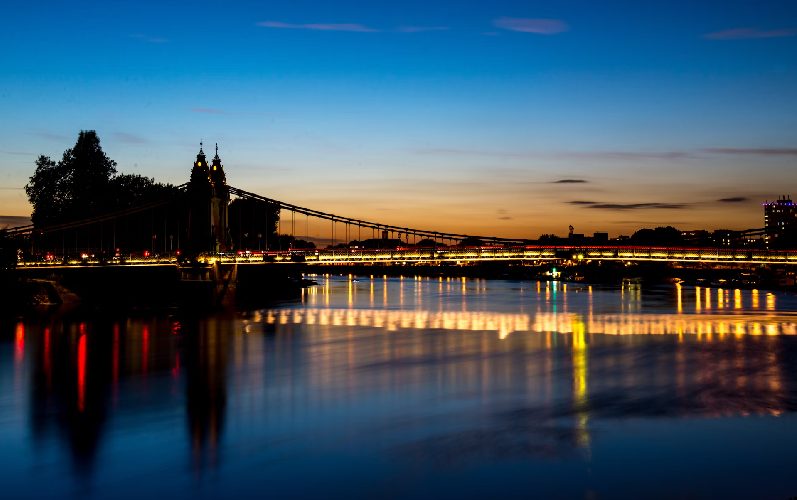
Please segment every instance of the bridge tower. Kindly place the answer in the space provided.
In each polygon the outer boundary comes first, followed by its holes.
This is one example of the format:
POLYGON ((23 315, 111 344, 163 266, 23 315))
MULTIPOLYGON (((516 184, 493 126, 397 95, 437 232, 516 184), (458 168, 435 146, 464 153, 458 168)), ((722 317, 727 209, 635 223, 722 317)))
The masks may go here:
POLYGON ((210 165, 203 150, 203 144, 200 142, 200 149, 192 168, 190 180, 188 186, 188 199, 189 221, 188 227, 189 253, 195 254, 203 252, 217 252, 227 250, 229 246, 228 209, 230 198, 222 163, 218 154, 218 148, 216 144, 216 153, 210 165))
POLYGON ((230 196, 222 163, 218 154, 218 144, 216 144, 216 152, 211 165, 209 173, 209 177, 211 188, 211 229, 215 251, 221 251, 228 250, 230 246, 230 240, 228 218, 228 209, 230 201, 230 196))

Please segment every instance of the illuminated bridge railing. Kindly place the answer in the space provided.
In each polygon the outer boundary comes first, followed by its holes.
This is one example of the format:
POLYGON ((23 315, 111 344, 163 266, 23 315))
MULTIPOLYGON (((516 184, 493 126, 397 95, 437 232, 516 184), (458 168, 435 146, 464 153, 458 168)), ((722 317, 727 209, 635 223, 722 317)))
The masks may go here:
MULTIPOLYGON (((208 262, 261 264, 265 262, 286 263, 303 262, 310 265, 399 264, 465 264, 473 262, 496 261, 536 262, 557 260, 584 261, 598 260, 607 261, 652 261, 678 263, 751 264, 797 264, 797 250, 745 250, 705 248, 655 248, 639 247, 517 246, 497 247, 436 248, 406 248, 377 250, 371 249, 332 249, 226 253, 200 256, 200 260, 208 262)), ((176 256, 155 256, 124 259, 125 265, 148 265, 177 263, 176 256)), ((19 262, 20 267, 63 265, 60 259, 55 258, 48 262, 19 262)), ((73 265, 101 264, 89 259, 67 263, 73 265)), ((104 264, 116 264, 112 261, 104 264)))
MULTIPOLYGON (((274 252, 269 253, 268 258, 277 262, 300 260, 310 264, 407 263, 438 263, 447 262, 460 263, 488 261, 600 260, 723 263, 774 264, 797 264, 797 250, 786 251, 737 249, 691 248, 612 247, 549 246, 514 246, 510 247, 430 248, 409 248, 385 250, 351 249, 274 252)), ((239 256, 222 257, 222 261, 241 261, 239 256)), ((255 260, 261 260, 261 256, 256 256, 255 260)))

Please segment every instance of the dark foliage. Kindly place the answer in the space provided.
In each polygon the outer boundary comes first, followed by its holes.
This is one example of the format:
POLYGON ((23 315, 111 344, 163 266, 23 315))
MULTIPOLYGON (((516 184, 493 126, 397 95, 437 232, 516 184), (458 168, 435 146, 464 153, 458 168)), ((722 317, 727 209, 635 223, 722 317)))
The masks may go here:
POLYGON ((43 155, 36 160, 36 169, 25 189, 33 208, 31 219, 36 227, 31 247, 38 253, 54 251, 62 256, 97 250, 109 255, 119 250, 168 252, 177 249, 186 227, 184 211, 181 207, 182 193, 174 186, 157 183, 153 179, 133 174, 117 174, 116 163, 103 152, 96 131, 80 131, 75 146, 65 151, 61 160, 56 162, 43 155), (61 224, 124 211, 155 202, 170 202, 147 211, 120 215, 112 220, 72 229, 54 230, 46 228, 61 224))
POLYGON ((637 231, 631 236, 631 243, 638 245, 661 246, 678 246, 684 243, 683 237, 680 230, 670 226, 658 227, 654 229, 645 228, 637 231))
POLYGON ((173 186, 156 183, 151 179, 138 175, 116 175, 116 162, 110 159, 102 150, 99 137, 94 130, 80 132, 74 147, 66 150, 61 160, 56 162, 43 155, 36 160, 36 169, 25 189, 33 208, 32 221, 37 228, 121 210, 147 202, 160 200, 176 194, 173 186))

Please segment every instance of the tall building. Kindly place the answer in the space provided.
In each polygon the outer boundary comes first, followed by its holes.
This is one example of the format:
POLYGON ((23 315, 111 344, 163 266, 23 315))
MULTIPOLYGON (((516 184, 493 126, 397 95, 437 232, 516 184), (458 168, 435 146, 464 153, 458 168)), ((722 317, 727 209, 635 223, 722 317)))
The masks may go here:
POLYGON ((764 203, 764 220, 765 240, 768 246, 773 245, 790 243, 797 231, 797 207, 789 197, 785 195, 774 201, 764 203))

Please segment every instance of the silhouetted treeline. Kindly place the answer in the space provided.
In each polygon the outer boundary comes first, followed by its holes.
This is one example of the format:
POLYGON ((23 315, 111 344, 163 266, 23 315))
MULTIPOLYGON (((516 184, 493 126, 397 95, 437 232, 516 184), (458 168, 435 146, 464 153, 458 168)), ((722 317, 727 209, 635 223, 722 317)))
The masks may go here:
POLYGON ((642 246, 679 246, 683 245, 684 241, 681 231, 671 226, 657 227, 653 229, 645 228, 637 231, 630 237, 630 243, 642 246))
MULTIPOLYGON (((189 226, 189 194, 170 184, 163 184, 139 175, 117 173, 116 163, 103 152, 97 132, 89 130, 80 132, 74 146, 66 151, 57 163, 44 154, 35 161, 36 168, 25 189, 33 208, 32 219, 35 229, 28 245, 12 245, 23 248, 25 252, 43 256, 48 253, 74 257, 83 254, 106 256, 135 253, 170 254, 188 248, 189 226), (70 225, 76 221, 91 221, 87 224, 70 225)), ((234 249, 254 249, 279 246, 276 229, 279 218, 279 207, 259 200, 239 199, 231 203, 229 209, 230 240, 234 249)), ((210 203, 209 192, 202 199, 210 203)))

